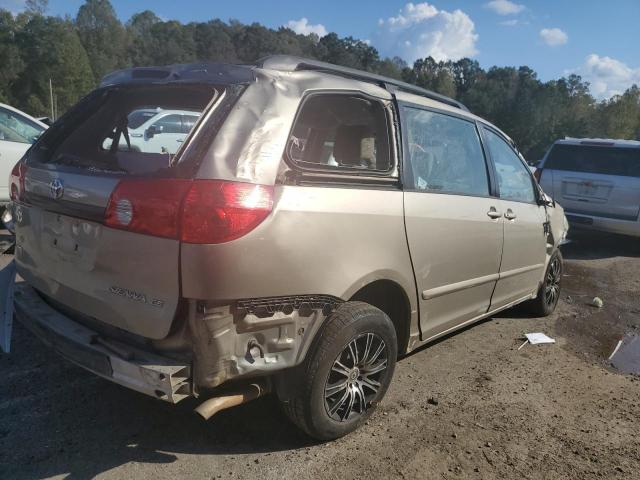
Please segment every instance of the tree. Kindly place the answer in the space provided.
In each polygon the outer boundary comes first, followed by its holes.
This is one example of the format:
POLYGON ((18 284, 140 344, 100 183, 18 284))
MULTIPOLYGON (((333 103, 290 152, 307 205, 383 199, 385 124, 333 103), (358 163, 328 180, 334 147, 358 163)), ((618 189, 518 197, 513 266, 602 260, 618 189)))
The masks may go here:
POLYGON ((235 48, 232 39, 232 33, 226 24, 219 19, 215 19, 205 23, 200 23, 192 24, 196 49, 196 56, 199 61, 211 61, 232 62, 237 60, 235 48))
POLYGON ((124 28, 116 16, 111 3, 107 0, 87 0, 85 4, 81 6, 78 12, 75 23, 80 39, 88 56, 95 81, 99 82, 105 74, 122 67, 129 63, 126 57, 126 38, 124 28))
POLYGON ((10 12, 4 10, 0 10, 0 65, 3 65, 0 69, 0 101, 8 103, 12 101, 11 89, 13 84, 24 68, 24 63, 21 58, 20 49, 16 43, 16 34, 19 28, 10 12))
POLYGON ((33 15, 44 15, 48 7, 48 0, 25 0, 25 10, 28 14, 33 15))
POLYGON ((5 10, 0 11, 0 101, 11 103, 35 115, 48 114, 50 110, 49 79, 53 81, 59 112, 63 111, 96 85, 104 74, 127 65, 144 66, 194 62, 253 62, 266 55, 277 54, 296 55, 372 72, 406 81, 460 100, 473 112, 497 125, 514 139, 526 157, 539 159, 554 141, 565 136, 640 138, 640 89, 635 86, 605 101, 596 101, 589 92, 589 84, 576 75, 544 82, 528 66, 482 68, 477 61, 466 58, 455 61, 437 61, 430 57, 419 59, 410 66, 400 58, 381 58, 377 50, 367 42, 330 33, 320 38, 315 34, 301 35, 285 27, 271 29, 257 23, 247 25, 235 20, 227 22, 217 19, 186 24, 175 21, 164 21, 149 10, 134 14, 123 27, 108 0, 87 0, 80 8, 74 21, 46 16, 47 0, 27 0, 25 12, 15 16, 5 10))
POLYGON ((640 138, 640 90, 637 85, 633 85, 621 95, 617 95, 613 97, 599 106, 599 119, 597 131, 602 132, 602 136, 609 138, 640 138))
POLYGON ((73 24, 69 21, 54 17, 33 16, 16 35, 16 44, 20 51, 24 67, 13 84, 12 93, 13 100, 16 106, 34 115, 50 115, 49 79, 52 81, 59 111, 63 112, 79 100, 78 99, 92 89, 94 85, 93 77, 87 55, 79 39, 73 24))
POLYGON ((155 25, 161 22, 160 18, 151 11, 147 10, 142 12, 134 14, 128 22, 126 27, 127 33, 127 56, 133 66, 148 66, 153 64, 154 52, 154 40, 152 34, 152 30, 155 25))

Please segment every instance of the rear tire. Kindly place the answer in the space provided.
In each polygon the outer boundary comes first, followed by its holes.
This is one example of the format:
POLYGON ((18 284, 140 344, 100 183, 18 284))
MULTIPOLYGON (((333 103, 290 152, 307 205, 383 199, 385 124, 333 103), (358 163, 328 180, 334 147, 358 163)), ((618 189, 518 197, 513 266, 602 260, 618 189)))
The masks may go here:
POLYGON ((537 317, 544 317, 550 315, 555 309, 560 298, 561 286, 561 282, 563 270, 563 258, 560 251, 556 250, 552 255, 549 260, 543 283, 540 287, 536 298, 526 303, 525 307, 530 314, 537 317))
POLYGON ((287 399, 279 392, 284 412, 291 421, 313 438, 320 440, 332 440, 348 434, 359 427, 372 413, 385 394, 393 376, 397 355, 397 341, 395 329, 389 317, 382 311, 364 302, 348 302, 341 305, 328 317, 310 349, 304 362, 298 367, 286 373, 282 381, 289 385, 287 399))

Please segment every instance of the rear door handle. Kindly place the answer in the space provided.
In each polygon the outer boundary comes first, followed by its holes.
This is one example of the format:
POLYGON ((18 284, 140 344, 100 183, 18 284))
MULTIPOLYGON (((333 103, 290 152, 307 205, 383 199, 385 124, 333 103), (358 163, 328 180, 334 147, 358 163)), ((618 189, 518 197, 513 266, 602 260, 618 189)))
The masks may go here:
POLYGON ((508 209, 504 215, 505 218, 509 220, 512 220, 516 218, 518 216, 510 209, 508 209))
POLYGON ((490 218, 495 219, 499 218, 503 215, 501 213, 497 211, 495 207, 490 207, 489 212, 488 210, 487 214, 490 218))

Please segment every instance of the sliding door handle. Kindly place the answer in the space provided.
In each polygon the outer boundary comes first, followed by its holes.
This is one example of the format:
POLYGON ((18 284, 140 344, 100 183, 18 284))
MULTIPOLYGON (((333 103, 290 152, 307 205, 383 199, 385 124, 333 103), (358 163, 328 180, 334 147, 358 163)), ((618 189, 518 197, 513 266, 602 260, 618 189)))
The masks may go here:
POLYGON ((512 220, 516 218, 518 216, 510 209, 508 209, 504 215, 505 218, 509 220, 512 220))
POLYGON ((489 212, 488 210, 487 214, 490 218, 495 219, 499 218, 503 215, 501 213, 497 211, 495 207, 490 207, 489 212))

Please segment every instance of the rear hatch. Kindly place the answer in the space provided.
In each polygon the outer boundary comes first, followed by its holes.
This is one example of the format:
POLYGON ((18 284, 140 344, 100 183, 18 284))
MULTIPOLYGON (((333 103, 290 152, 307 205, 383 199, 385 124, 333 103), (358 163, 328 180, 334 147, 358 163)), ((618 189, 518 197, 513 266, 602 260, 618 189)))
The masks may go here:
POLYGON ((52 127, 31 150, 23 166, 14 169, 14 186, 17 245, 16 259, 20 275, 43 295, 83 315, 145 337, 156 339, 163 338, 169 333, 180 299, 179 262, 180 242, 175 232, 175 217, 172 212, 181 207, 175 190, 182 188, 176 178, 190 176, 183 161, 176 167, 177 160, 193 136, 190 131, 205 108, 219 97, 222 88, 211 85, 147 85, 111 86, 95 91, 52 127), (127 182, 128 196, 135 197, 137 184, 144 190, 145 203, 141 206, 150 214, 147 218, 138 205, 127 200, 113 204, 122 187, 127 182), (129 223, 133 216, 139 224, 136 232, 120 228, 112 222, 129 223))
MULTIPOLYGON (((553 187, 553 197, 561 203, 568 214, 574 213, 623 220, 636 221, 640 210, 640 148, 615 146, 611 144, 595 144, 586 142, 580 145, 570 144, 557 144, 552 147, 544 166, 545 172, 552 169, 553 187)), ((543 173, 543 176, 551 173, 543 173)))

